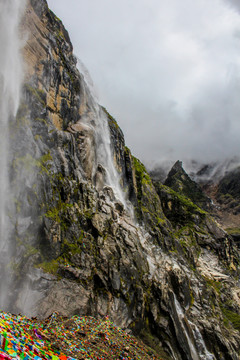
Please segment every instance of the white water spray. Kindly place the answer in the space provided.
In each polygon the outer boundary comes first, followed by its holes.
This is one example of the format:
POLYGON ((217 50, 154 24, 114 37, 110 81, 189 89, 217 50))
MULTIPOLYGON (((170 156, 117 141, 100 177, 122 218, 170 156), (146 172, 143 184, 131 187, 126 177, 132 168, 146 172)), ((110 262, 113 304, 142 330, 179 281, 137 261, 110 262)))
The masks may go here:
MULTIPOLYGON (((107 114, 99 104, 94 87, 93 82, 88 71, 85 66, 80 59, 77 60, 77 66, 79 71, 83 77, 85 84, 86 91, 88 95, 89 104, 88 105, 91 111, 90 122, 89 121, 89 113, 86 117, 82 117, 81 121, 92 128, 94 135, 96 146, 95 163, 95 167, 94 171, 98 170, 97 169, 98 165, 100 165, 104 168, 105 176, 105 185, 110 186, 114 193, 116 200, 120 201, 124 206, 126 210, 127 205, 123 190, 120 185, 120 176, 114 164, 113 156, 113 152, 111 146, 111 140, 107 114)), ((129 212, 131 210, 128 208, 129 212)))
POLYGON ((117 199, 120 200, 126 209, 126 202, 124 198, 123 191, 120 185, 120 177, 114 165, 113 156, 111 146, 110 133, 108 123, 107 116, 100 106, 99 108, 97 116, 98 122, 97 120, 96 133, 96 138, 98 146, 97 149, 97 161, 105 168, 106 172, 106 179, 107 185, 111 186, 117 199))
POLYGON ((22 74, 22 68, 20 51, 21 43, 19 36, 19 25, 25 0, 0 0, 0 90, 0 268, 1 274, 0 281, 0 308, 4 309, 8 305, 9 283, 9 277, 7 271, 11 256, 11 249, 9 235, 9 227, 7 214, 7 207, 10 194, 8 173, 9 151, 9 120, 15 117, 19 105, 22 74))

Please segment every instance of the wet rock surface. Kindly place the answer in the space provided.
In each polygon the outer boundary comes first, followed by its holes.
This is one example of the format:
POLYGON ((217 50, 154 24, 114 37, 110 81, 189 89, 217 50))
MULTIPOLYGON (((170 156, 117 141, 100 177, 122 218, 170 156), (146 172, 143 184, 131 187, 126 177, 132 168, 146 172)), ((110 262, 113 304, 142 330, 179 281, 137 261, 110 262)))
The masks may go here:
POLYGON ((152 181, 144 166, 125 146, 123 134, 115 121, 108 112, 96 103, 77 67, 68 35, 59 19, 48 9, 45 0, 28 2, 23 25, 29 36, 23 51, 27 67, 22 103, 16 121, 12 123, 12 159, 11 164, 12 186, 17 188, 12 218, 15 243, 15 273, 17 289, 12 298, 12 310, 17 311, 21 310, 24 297, 33 299, 30 305, 32 314, 45 317, 56 311, 66 316, 81 315, 108 316, 116 325, 130 329, 152 347, 164 349, 165 359, 239 359, 240 329, 239 255, 231 238, 215 222, 206 211, 200 208, 178 188, 174 189, 152 181), (29 278, 29 273, 34 274, 33 269, 38 269, 35 277, 29 278), (114 157, 109 157, 109 148, 114 157), (109 147, 105 146, 108 138, 109 147))

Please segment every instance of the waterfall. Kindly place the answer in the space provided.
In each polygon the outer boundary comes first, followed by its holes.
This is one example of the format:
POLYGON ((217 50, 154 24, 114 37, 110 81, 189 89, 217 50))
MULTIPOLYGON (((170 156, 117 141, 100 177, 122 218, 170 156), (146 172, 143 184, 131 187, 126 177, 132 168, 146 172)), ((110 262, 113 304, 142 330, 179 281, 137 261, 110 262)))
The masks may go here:
POLYGON ((120 177, 114 165, 113 155, 111 147, 110 133, 108 123, 107 116, 100 106, 98 106, 97 113, 96 135, 97 149, 97 160, 99 164, 103 165, 106 171, 106 185, 111 186, 114 192, 116 199, 121 201, 126 209, 126 201, 124 197, 123 192, 120 185, 120 177))
POLYGON ((0 308, 4 309, 8 305, 9 287, 9 275, 7 271, 10 265, 11 255, 11 247, 9 235, 9 222, 7 214, 7 208, 10 194, 8 172, 9 148, 9 121, 16 116, 17 110, 19 105, 22 74, 22 68, 20 51, 21 43, 19 35, 19 27, 21 16, 25 1, 23 0, 0 0, 0 90, 0 275, 0 308))
POLYGON ((89 126, 91 126, 94 134, 96 146, 97 150, 95 156, 95 172, 99 164, 103 167, 105 174, 105 185, 110 186, 114 193, 116 200, 120 201, 124 205, 125 209, 128 207, 128 211, 131 212, 129 207, 127 205, 123 190, 120 185, 120 176, 115 167, 113 157, 113 152, 111 146, 111 140, 109 126, 108 122, 107 115, 103 109, 98 103, 96 93, 93 82, 89 73, 87 69, 81 60, 77 57, 77 67, 79 71, 83 77, 85 84, 85 90, 87 93, 89 100, 89 106, 91 110, 91 115, 92 117, 89 125, 89 120, 88 116, 84 121, 84 116, 81 121, 85 122, 89 126))
POLYGON ((181 332, 182 334, 185 338, 189 348, 190 357, 191 355, 191 360, 200 360, 196 348, 188 334, 188 333, 185 327, 184 318, 185 317, 184 312, 180 304, 176 298, 175 294, 173 294, 174 298, 174 303, 177 317, 178 317, 179 326, 176 326, 176 331, 181 332))
POLYGON ((205 343, 201 334, 197 326, 191 322, 189 320, 189 323, 191 326, 193 330, 193 333, 197 349, 201 360, 216 360, 214 355, 207 350, 205 343))
MULTIPOLYGON (((197 326, 191 322, 189 320, 188 323, 191 327, 193 331, 193 334, 195 345, 189 336, 185 326, 184 318, 186 322, 187 321, 183 310, 174 293, 174 303, 176 311, 176 313, 178 317, 181 330, 185 337, 187 341, 189 348, 192 360, 215 360, 215 356, 207 350, 205 343, 199 330, 197 326)), ((179 328, 178 331, 180 330, 179 328)))

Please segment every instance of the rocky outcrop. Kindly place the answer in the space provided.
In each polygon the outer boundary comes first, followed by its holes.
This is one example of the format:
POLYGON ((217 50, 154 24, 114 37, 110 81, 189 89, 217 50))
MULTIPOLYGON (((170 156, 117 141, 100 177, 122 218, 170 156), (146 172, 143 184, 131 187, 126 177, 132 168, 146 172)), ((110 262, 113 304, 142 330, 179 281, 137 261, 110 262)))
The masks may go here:
POLYGON ((96 103, 77 67, 68 35, 61 22, 48 8, 44 0, 30 0, 28 4, 23 22, 28 39, 23 52, 26 63, 26 75, 21 106, 16 119, 11 125, 11 175, 14 197, 12 215, 12 237, 15 244, 14 267, 16 290, 12 295, 11 307, 15 312, 20 310, 44 317, 55 311, 67 315, 81 314, 101 316, 108 315, 118 325, 132 330, 160 352, 165 359, 238 359, 239 345, 240 291, 236 279, 238 275, 238 255, 232 241, 207 213, 184 196, 166 186, 153 183, 143 164, 125 147, 123 134, 116 122, 107 111, 96 103))
POLYGON ((235 156, 235 158, 214 164, 209 164, 202 167, 196 173, 192 175, 196 182, 200 185, 203 192, 212 200, 211 209, 212 214, 226 231, 232 236, 237 245, 239 245, 239 238, 240 234, 239 225, 240 218, 239 205, 240 194, 239 181, 240 174, 239 165, 239 158, 235 156))
POLYGON ((164 183, 164 184, 188 198, 195 204, 201 208, 208 211, 211 210, 211 202, 210 198, 205 195, 201 188, 196 182, 192 180, 182 167, 182 162, 177 161, 173 166, 168 175, 164 183))
POLYGON ((216 194, 216 198, 220 204, 225 205, 223 206, 231 211, 232 209, 233 214, 239 214, 240 212, 240 207, 239 203, 240 197, 240 185, 239 181, 240 177, 240 169, 239 167, 229 172, 219 181, 216 194))

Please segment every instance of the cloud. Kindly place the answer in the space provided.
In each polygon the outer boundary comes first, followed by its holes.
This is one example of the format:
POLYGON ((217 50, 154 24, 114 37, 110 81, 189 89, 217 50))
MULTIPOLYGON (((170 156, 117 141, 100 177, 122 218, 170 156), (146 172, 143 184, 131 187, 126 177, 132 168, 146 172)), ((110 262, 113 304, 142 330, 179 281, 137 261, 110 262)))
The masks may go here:
POLYGON ((240 4, 238 0, 225 0, 227 4, 228 3, 229 4, 238 11, 240 12, 240 4))
POLYGON ((156 162, 166 158, 179 159, 192 158, 209 161, 238 154, 240 149, 239 137, 239 118, 240 109, 238 103, 240 84, 240 55, 239 51, 240 33, 240 14, 235 10, 240 8, 236 0, 184 0, 180 2, 176 0, 124 0, 117 2, 110 0, 92 0, 87 2, 83 0, 68 0, 67 5, 64 0, 49 0, 49 5, 63 21, 70 33, 75 52, 88 68, 95 84, 101 102, 116 118, 123 130, 127 144, 137 156, 147 163, 156 162))

